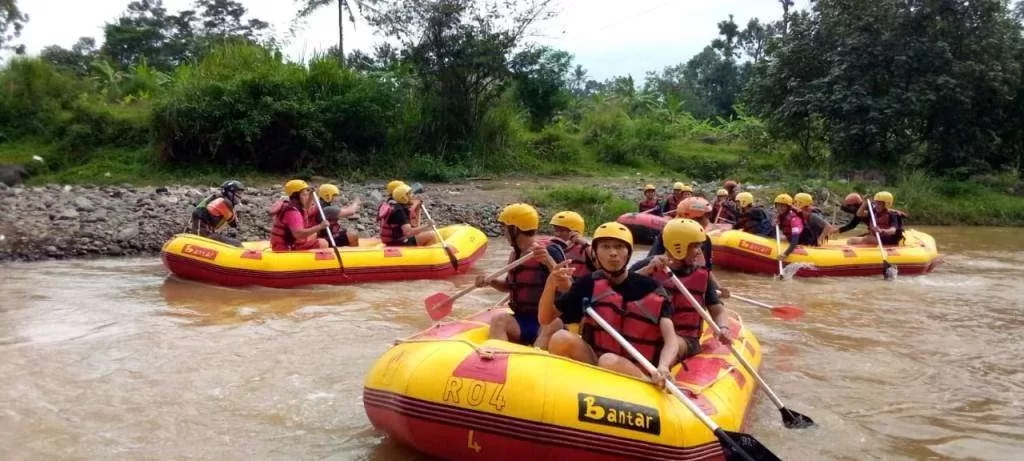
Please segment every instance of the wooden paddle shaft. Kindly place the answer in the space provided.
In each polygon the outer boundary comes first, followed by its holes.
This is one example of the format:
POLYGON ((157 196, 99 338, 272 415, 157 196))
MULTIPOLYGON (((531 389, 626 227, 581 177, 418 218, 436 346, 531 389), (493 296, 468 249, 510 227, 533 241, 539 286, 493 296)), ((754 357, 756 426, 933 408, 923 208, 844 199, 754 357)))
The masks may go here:
MULTIPOLYGON (((776 233, 776 242, 777 252, 781 258, 782 253, 781 244, 781 231, 780 227, 777 223, 775 227, 776 233)), ((777 259, 778 263, 779 277, 781 278, 783 275, 783 263, 782 259, 777 259)))
MULTIPOLYGON (((534 256, 531 254, 527 254, 501 268, 485 277, 485 281, 489 282, 495 278, 517 267, 534 256)), ((467 287, 452 295, 449 302, 457 299, 467 294, 477 288, 475 284, 467 287)))
MULTIPOLYGON (((876 241, 878 245, 882 260, 887 263, 887 254, 884 249, 881 240, 880 236, 880 232, 875 230, 876 241)), ((870 219, 871 217, 872 227, 877 228, 877 224, 872 205, 870 200, 866 200, 868 206, 870 219)))
POLYGON ((748 298, 735 294, 731 294, 730 297, 758 306, 770 309, 774 307, 764 303, 748 298))

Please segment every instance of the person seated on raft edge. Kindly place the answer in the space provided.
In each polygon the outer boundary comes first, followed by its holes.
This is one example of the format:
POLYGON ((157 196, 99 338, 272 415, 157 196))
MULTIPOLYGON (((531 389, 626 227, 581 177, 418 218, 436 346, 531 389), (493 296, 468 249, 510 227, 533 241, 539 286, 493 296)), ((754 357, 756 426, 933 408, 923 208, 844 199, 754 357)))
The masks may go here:
POLYGON ((498 280, 485 281, 484 275, 478 275, 475 281, 477 287, 489 286, 498 291, 510 293, 508 307, 514 312, 510 315, 501 315, 493 317, 490 324, 490 338, 514 342, 519 344, 543 347, 538 342, 541 336, 541 326, 538 320, 538 304, 545 281, 556 265, 566 260, 561 245, 551 240, 536 238, 535 235, 539 227, 539 215, 535 208, 525 203, 516 203, 506 206, 499 214, 497 219, 502 225, 506 239, 512 249, 508 261, 514 261, 530 252, 534 257, 507 273, 504 281, 498 280))
MULTIPOLYGON (((879 233, 883 245, 900 245, 903 240, 905 213, 892 208, 894 201, 894 197, 889 191, 879 191, 873 197, 874 204, 873 209, 877 226, 869 226, 870 233, 862 237, 856 237, 848 240, 849 245, 876 244, 875 232, 879 233)), ((865 203, 856 214, 867 223, 871 223, 869 212, 865 203)))
POLYGON ((807 193, 797 193, 793 198, 794 206, 804 223, 804 230, 801 234, 799 240, 799 245, 818 247, 822 246, 827 237, 832 234, 834 227, 829 224, 818 208, 813 206, 813 197, 807 193))
POLYGON ((693 188, 681 182, 676 182, 673 186, 673 193, 664 203, 661 210, 663 216, 674 216, 675 212, 682 200, 693 196, 693 188))
MULTIPOLYGON (((323 184, 318 189, 317 194, 325 216, 329 224, 328 228, 319 232, 318 237, 327 240, 329 245, 328 232, 330 232, 337 246, 359 246, 358 232, 350 228, 342 228, 339 222, 340 217, 349 217, 358 212, 361 202, 358 198, 348 205, 342 208, 332 205, 333 199, 340 194, 340 189, 332 184, 323 184)), ((323 221, 320 215, 320 210, 313 206, 308 211, 307 219, 314 224, 319 224, 323 221)))
POLYGON ((591 245, 583 235, 585 231, 585 222, 582 216, 572 211, 563 211, 554 215, 550 222, 552 226, 554 236, 560 241, 565 243, 563 250, 565 258, 570 261, 574 271, 574 279, 585 276, 596 270, 591 253, 591 245))
POLYGON ((581 323, 580 336, 562 328, 554 330, 548 342, 549 353, 562 356, 639 378, 647 378, 645 374, 613 337, 584 312, 589 306, 657 367, 657 373, 649 379, 660 386, 670 377, 670 368, 676 363, 679 353, 679 340, 672 321, 673 309, 669 296, 654 279, 625 269, 633 251, 632 233, 625 227, 613 221, 597 227, 593 235, 592 243, 598 270, 589 276, 572 281, 573 269, 564 262, 547 277, 539 303, 539 322, 550 332, 549 325, 581 323), (556 292, 560 287, 570 283, 570 289, 556 299, 556 292))
POLYGON ((643 193, 644 199, 638 203, 638 212, 648 212, 656 215, 660 215, 660 205, 656 196, 656 187, 652 184, 646 184, 643 189, 643 193))
POLYGON ((841 211, 852 215, 851 220, 841 227, 833 231, 830 235, 834 235, 844 233, 854 229, 860 224, 863 223, 870 227, 870 218, 866 220, 857 215, 860 208, 865 207, 863 197, 857 193, 850 193, 845 198, 843 203, 840 207, 841 211))
POLYGON ((767 213, 760 205, 754 205, 754 199, 752 194, 748 192, 737 193, 736 199, 740 209, 739 217, 732 228, 735 230, 740 230, 744 232, 769 238, 773 238, 775 234, 773 229, 772 222, 767 213))
POLYGON ((316 234, 327 227, 329 223, 325 222, 307 227, 306 216, 311 206, 315 206, 313 190, 304 180, 295 179, 287 182, 284 186, 284 194, 287 198, 273 204, 270 212, 273 216, 270 241, 272 251, 290 251, 305 250, 330 247, 325 239, 316 238, 316 234))
POLYGON ((700 352, 700 338, 703 320, 683 293, 679 291, 671 278, 663 270, 668 266, 676 276, 700 304, 705 307, 724 334, 718 338, 723 343, 731 341, 727 328, 728 314, 718 295, 719 287, 711 271, 703 266, 704 257, 701 248, 708 238, 703 226, 699 222, 689 219, 677 218, 666 223, 661 235, 668 248, 667 254, 647 258, 644 265, 637 269, 630 269, 639 274, 649 276, 659 283, 671 297, 674 312, 672 318, 675 329, 680 338, 679 360, 683 360, 700 352))
POLYGON ((242 247, 241 241, 218 233, 226 225, 238 229, 237 214, 234 209, 241 201, 241 195, 245 190, 244 185, 238 180, 227 180, 220 187, 221 193, 212 195, 196 204, 192 212, 189 229, 192 233, 233 246, 242 247))
POLYGON ((775 221, 781 232, 780 238, 786 239, 789 243, 788 248, 777 256, 777 259, 782 261, 792 253, 799 244, 800 240, 800 235, 804 230, 804 221, 800 214, 793 209, 794 199, 789 195, 784 193, 776 196, 774 202, 776 213, 775 221))
MULTIPOLYGON (((702 226, 705 231, 705 238, 700 247, 702 258, 701 263, 709 273, 712 280, 721 292, 721 298, 728 299, 731 295, 731 291, 719 283, 713 271, 713 247, 710 236, 706 235, 706 231, 710 228, 711 224, 709 217, 711 206, 706 199, 699 197, 689 197, 682 202, 676 212, 677 217, 693 220, 702 226)), ((666 253, 666 246, 660 233, 652 245, 646 258, 633 264, 630 270, 635 271, 647 265, 653 257, 666 253)))
POLYGON ((414 197, 410 186, 406 184, 400 184, 392 192, 393 201, 389 201, 381 210, 382 215, 378 216, 378 220, 381 224, 380 235, 381 242, 390 246, 427 246, 436 242, 436 236, 430 223, 414 227, 410 222, 409 205, 414 197))
POLYGON ((725 189, 719 189, 716 194, 714 203, 712 205, 711 220, 714 224, 724 220, 731 224, 735 221, 735 217, 732 215, 731 211, 726 209, 725 207, 728 200, 728 191, 725 189))

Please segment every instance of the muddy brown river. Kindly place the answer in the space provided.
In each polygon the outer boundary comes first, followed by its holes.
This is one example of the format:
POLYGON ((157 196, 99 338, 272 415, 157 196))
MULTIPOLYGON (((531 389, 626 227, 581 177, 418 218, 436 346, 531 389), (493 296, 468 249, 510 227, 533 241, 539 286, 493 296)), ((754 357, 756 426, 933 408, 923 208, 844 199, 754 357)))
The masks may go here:
MULTIPOLYGON (((423 458, 387 440, 370 426, 360 401, 364 373, 393 340, 431 325, 421 306, 425 295, 471 284, 473 274, 446 280, 284 290, 217 288, 170 278, 158 258, 50 262, 0 265, 0 460, 53 459, 135 460, 152 459, 410 460, 423 458)), ((1019 229, 931 228, 946 262, 930 275, 885 282, 882 277, 783 281, 724 272, 718 276, 738 293, 770 302, 791 302, 808 312, 798 321, 779 321, 764 310, 734 301, 728 306, 742 314, 765 348, 761 372, 788 406, 814 418, 819 426, 808 430, 786 430, 769 399, 758 397, 747 430, 784 459, 1024 459, 1024 237, 1019 229)), ((496 292, 479 290, 460 301, 455 314, 468 314, 500 298, 496 292)), ((503 264, 508 251, 501 241, 493 241, 487 255, 473 273, 489 272, 503 264)))

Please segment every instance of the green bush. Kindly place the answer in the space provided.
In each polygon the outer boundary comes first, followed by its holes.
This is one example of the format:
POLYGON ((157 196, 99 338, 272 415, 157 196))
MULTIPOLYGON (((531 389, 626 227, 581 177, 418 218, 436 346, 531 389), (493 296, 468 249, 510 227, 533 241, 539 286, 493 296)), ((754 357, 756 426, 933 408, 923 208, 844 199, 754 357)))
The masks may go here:
POLYGON ((86 87, 84 83, 60 72, 50 64, 38 58, 13 58, 0 73, 0 130, 4 139, 9 140, 28 135, 49 135, 59 124, 61 111, 67 108, 86 87))
MULTIPOLYGON (((619 216, 628 212, 635 211, 635 203, 615 196, 612 192, 598 188, 586 186, 563 186, 557 187, 535 189, 526 193, 527 201, 552 213, 568 210, 578 212, 584 217, 588 231, 603 223, 613 221, 619 216)), ((546 220, 542 220, 542 230, 550 232, 550 228, 546 224, 546 220)))
POLYGON ((631 146, 635 133, 633 122, 625 111, 611 104, 605 104, 585 114, 581 124, 582 132, 582 140, 585 145, 593 150, 600 161, 619 165, 636 166, 640 163, 631 146))
POLYGON ((561 164, 577 164, 584 156, 584 147, 579 138, 568 133, 564 124, 554 124, 546 127, 534 136, 529 144, 532 153, 536 158, 561 164))
POLYGON ((148 104, 140 103, 126 105, 109 103, 97 97, 90 97, 83 94, 71 104, 71 109, 62 115, 59 146, 65 151, 71 154, 79 154, 102 146, 128 148, 149 146, 152 138, 150 117, 151 109, 148 104))

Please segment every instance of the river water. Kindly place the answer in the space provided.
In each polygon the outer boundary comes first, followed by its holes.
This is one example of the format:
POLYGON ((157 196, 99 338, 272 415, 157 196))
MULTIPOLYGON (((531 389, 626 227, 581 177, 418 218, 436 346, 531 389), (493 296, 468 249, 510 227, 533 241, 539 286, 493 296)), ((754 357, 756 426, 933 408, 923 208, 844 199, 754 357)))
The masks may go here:
MULTIPOLYGON (((471 284, 473 274, 446 280, 284 290, 217 288, 170 278, 157 257, 0 265, 0 459, 173 459, 404 460, 421 458, 384 438, 369 425, 360 400, 364 373, 393 340, 430 326, 421 303, 426 295, 471 284)), ((763 310, 731 301, 765 346, 761 372, 788 406, 812 417, 820 424, 812 430, 783 429, 777 411, 766 398, 759 398, 747 430, 784 459, 1021 459, 1024 455, 1024 300, 1024 239, 1017 229, 931 228, 946 261, 934 274, 899 278, 894 284, 878 278, 817 279, 776 282, 767 278, 727 273, 718 276, 736 292, 769 302, 799 304, 808 314, 796 321, 779 321, 763 310)), ((486 273, 504 264, 507 248, 496 239, 473 273, 486 273)), ((480 289, 460 302, 455 314, 469 314, 501 296, 480 289)))

